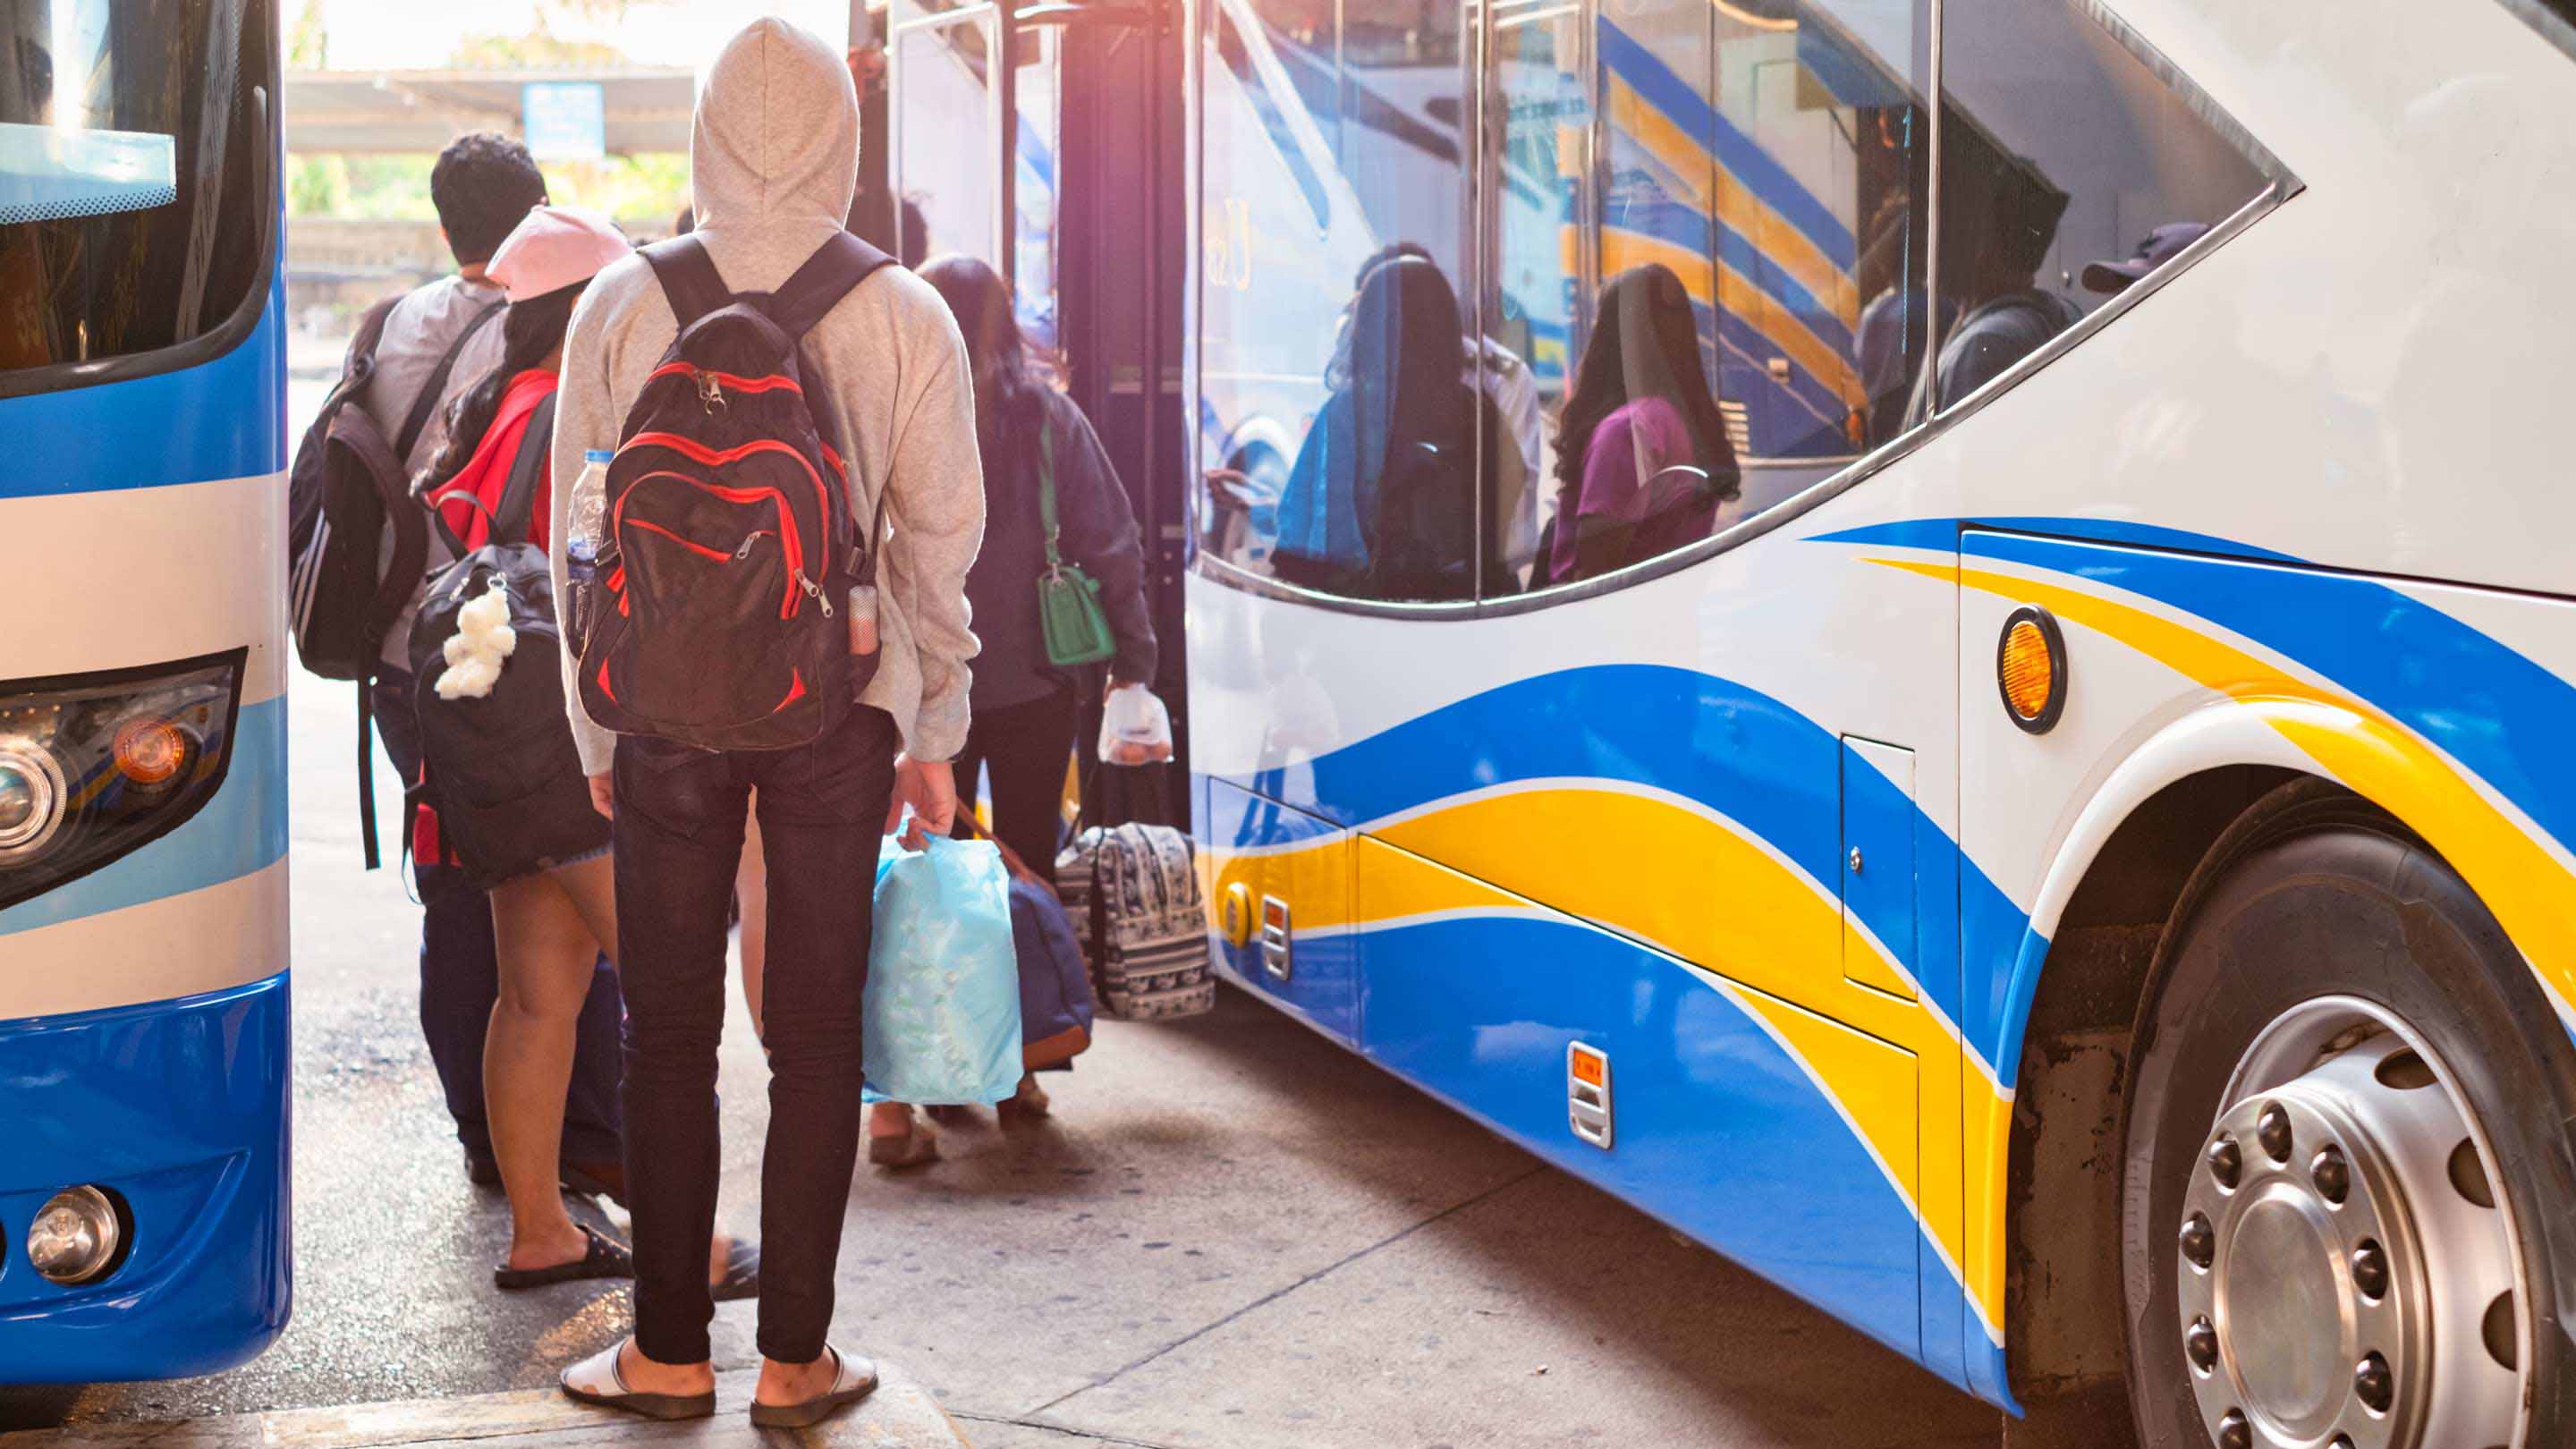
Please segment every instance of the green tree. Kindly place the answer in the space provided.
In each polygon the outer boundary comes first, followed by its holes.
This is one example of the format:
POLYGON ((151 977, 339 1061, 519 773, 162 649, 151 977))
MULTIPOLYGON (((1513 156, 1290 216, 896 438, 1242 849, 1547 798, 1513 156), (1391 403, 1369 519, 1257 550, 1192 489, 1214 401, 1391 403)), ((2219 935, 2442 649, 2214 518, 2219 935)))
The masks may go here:
POLYGON ((289 158, 287 197, 289 215, 300 217, 331 217, 345 214, 350 204, 346 158, 336 155, 301 155, 289 158))
POLYGON ((307 0, 289 28, 287 61, 291 69, 318 70, 328 69, 328 30, 325 15, 325 0, 307 0))

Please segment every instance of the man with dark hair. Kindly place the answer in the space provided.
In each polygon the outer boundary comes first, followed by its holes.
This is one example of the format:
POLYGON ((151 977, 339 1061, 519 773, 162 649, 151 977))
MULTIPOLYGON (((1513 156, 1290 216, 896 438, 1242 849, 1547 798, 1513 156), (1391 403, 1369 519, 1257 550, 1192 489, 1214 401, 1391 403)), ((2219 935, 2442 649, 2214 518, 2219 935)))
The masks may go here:
POLYGON ((547 187, 526 147, 515 139, 486 131, 458 137, 443 150, 431 171, 431 196, 447 242, 458 262, 479 281, 482 266, 531 208, 548 202, 547 187))
MULTIPOLYGON (((508 136, 476 132, 449 143, 433 167, 430 191, 458 271, 407 294, 387 315, 367 392, 356 400, 396 445, 415 415, 422 419, 401 462, 414 479, 444 448, 449 405, 499 363, 503 289, 485 278, 485 263, 529 210, 548 201, 547 184, 524 145, 508 136)), ((420 962, 422 1027, 475 1183, 498 1185, 483 1096, 483 1045, 498 988, 497 958, 488 899, 454 867, 421 858, 414 863, 424 913, 420 962)), ((620 1002, 614 973, 604 958, 598 964, 580 1022, 562 1140, 567 1184, 622 1195, 620 1002)), ((406 786, 418 783, 422 766, 407 657, 415 598, 387 635, 370 702, 385 748, 406 786)), ((432 532, 432 564, 445 563, 447 551, 432 532)))

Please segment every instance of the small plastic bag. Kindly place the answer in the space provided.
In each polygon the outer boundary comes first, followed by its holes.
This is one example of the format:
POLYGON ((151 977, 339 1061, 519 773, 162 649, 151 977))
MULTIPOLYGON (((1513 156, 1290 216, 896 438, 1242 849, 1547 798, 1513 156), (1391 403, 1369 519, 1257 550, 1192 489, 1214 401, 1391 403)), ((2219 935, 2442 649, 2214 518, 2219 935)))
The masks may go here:
POLYGON ((1152 691, 1141 685, 1127 685, 1106 695, 1097 750, 1101 762, 1122 765, 1139 765, 1171 758, 1173 747, 1170 720, 1166 706, 1152 691))
POLYGON ((1019 977, 1012 930, 1009 877, 993 844, 932 837, 923 851, 904 850, 896 837, 887 837, 881 850, 869 974, 863 1000, 863 1061, 868 1098, 924 1105, 985 1105, 1013 1097, 1023 1072, 1019 977))

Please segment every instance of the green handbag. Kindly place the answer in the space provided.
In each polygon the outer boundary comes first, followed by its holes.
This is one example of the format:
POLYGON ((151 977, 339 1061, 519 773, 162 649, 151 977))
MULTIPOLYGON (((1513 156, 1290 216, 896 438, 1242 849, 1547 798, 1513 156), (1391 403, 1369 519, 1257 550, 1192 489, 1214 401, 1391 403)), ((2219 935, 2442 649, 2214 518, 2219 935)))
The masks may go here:
POLYGON ((1077 565, 1064 562, 1058 549, 1059 529, 1053 470, 1053 429, 1040 422, 1040 507, 1046 542, 1047 568, 1036 581, 1041 628, 1049 661, 1060 668, 1086 665, 1113 658, 1117 644, 1098 596, 1099 585, 1077 565))

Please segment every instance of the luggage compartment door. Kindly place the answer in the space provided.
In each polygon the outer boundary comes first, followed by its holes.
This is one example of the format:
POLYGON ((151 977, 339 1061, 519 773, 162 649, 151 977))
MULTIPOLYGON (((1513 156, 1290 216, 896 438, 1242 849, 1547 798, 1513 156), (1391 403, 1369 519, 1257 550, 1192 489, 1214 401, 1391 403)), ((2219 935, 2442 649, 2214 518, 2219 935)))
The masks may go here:
POLYGON ((1358 1045, 1360 1000, 1357 968, 1350 931, 1352 832, 1219 780, 1208 780, 1202 837, 1219 966, 1236 983, 1267 997, 1346 1045, 1358 1045))

